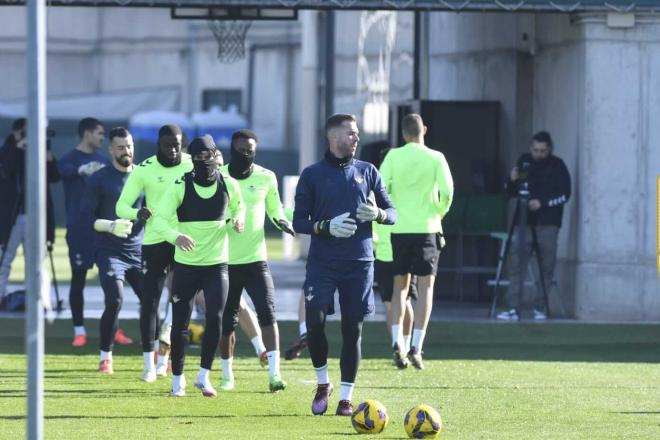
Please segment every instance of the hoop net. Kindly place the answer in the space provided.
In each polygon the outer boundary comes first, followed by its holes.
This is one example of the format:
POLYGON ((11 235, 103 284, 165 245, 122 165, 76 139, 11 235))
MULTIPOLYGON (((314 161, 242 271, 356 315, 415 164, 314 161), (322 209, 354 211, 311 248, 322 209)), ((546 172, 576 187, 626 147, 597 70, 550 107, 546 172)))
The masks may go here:
POLYGON ((210 20, 208 24, 218 44, 217 57, 220 63, 230 64, 242 59, 245 57, 245 45, 246 35, 252 23, 251 21, 243 20, 210 20))

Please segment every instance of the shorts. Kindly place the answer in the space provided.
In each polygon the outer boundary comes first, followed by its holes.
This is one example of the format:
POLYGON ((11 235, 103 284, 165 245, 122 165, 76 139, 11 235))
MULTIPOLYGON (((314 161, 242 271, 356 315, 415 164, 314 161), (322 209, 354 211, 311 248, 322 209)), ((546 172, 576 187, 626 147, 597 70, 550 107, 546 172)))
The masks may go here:
POLYGON ((223 317, 222 330, 225 336, 230 335, 238 325, 239 309, 241 296, 244 289, 250 297, 254 305, 260 327, 266 327, 275 324, 274 291, 274 283, 267 262, 263 261, 251 262, 253 263, 228 265, 229 279, 229 289, 223 317))
POLYGON ((362 319, 366 316, 374 313, 373 282, 373 261, 349 260, 320 261, 312 259, 308 259, 306 267, 306 278, 303 286, 306 309, 322 309, 329 315, 335 314, 334 301, 335 290, 339 292, 339 301, 342 317, 362 319))
MULTIPOLYGON (((379 260, 375 260, 374 265, 374 279, 378 285, 377 288, 383 302, 391 302, 393 293, 393 283, 394 275, 392 265, 393 267, 393 262, 384 262, 379 260)), ((408 293, 408 298, 417 299, 418 295, 417 290, 417 280, 416 276, 412 276, 410 282, 408 293)))
POLYGON ((126 281, 126 274, 131 271, 134 271, 141 275, 141 263, 139 255, 132 259, 121 257, 111 251, 104 249, 99 249, 96 254, 96 262, 99 272, 99 278, 102 284, 106 281, 113 281, 115 280, 126 281))
POLYGON ((95 260, 95 232, 92 230, 83 230, 72 227, 67 227, 66 235, 66 239, 71 270, 76 271, 88 270, 92 268, 95 260))
POLYGON ((434 275, 437 273, 437 267, 441 246, 440 242, 442 235, 439 233, 411 233, 399 234, 391 233, 391 241, 393 253, 393 275, 401 275, 409 273, 413 275, 423 276, 434 275))

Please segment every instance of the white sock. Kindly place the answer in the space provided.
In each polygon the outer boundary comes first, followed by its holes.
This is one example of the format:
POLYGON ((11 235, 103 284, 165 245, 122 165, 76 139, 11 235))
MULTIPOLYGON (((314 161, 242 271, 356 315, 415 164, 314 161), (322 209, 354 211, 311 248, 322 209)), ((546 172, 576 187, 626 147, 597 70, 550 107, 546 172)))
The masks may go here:
POLYGON ((395 324, 391 326, 392 332, 392 345, 393 347, 396 343, 401 350, 405 349, 404 348, 403 343, 403 337, 402 333, 401 326, 397 324, 395 324))
POLYGON ((101 361, 108 360, 112 361, 112 352, 100 351, 100 359, 101 361))
POLYGON ((404 343, 404 349, 407 353, 410 350, 411 346, 411 337, 413 337, 409 334, 407 335, 403 335, 404 343))
POLYGON ((260 356, 266 349, 261 337, 261 335, 258 335, 251 339, 251 342, 256 352, 257 356, 260 356))
POLYGON ((165 325, 171 325, 172 321, 172 303, 170 302, 168 302, 167 310, 165 319, 163 323, 165 325))
POLYGON ((352 400, 352 396, 354 387, 354 383, 342 382, 340 384, 340 400, 352 400))
POLYGON ((84 326, 74 326, 74 336, 85 335, 86 335, 86 331, 84 326))
POLYGON ((154 351, 149 351, 151 352, 143 352, 144 366, 145 370, 155 370, 154 359, 154 351))
POLYGON ((418 329, 414 329, 413 333, 412 342, 412 347, 415 347, 416 351, 416 353, 421 354, 423 344, 426 332, 425 330, 418 329))
POLYGON ((280 370, 280 352, 276 350, 268 352, 267 353, 269 369, 269 376, 271 377, 275 375, 279 375, 280 373, 279 368, 280 370))
POLYGON ((299 336, 301 337, 305 335, 306 335, 307 332, 306 323, 307 322, 303 321, 299 323, 299 336))
POLYGON ((161 368, 163 367, 167 368, 168 361, 169 357, 169 351, 168 353, 161 355, 158 356, 157 368, 161 368))
POLYGON ((221 359, 222 373, 222 377, 225 378, 229 379, 233 378, 233 371, 232 367, 233 361, 233 357, 231 357, 227 359, 221 359))
POLYGON ((319 368, 315 368, 315 370, 317 377, 317 383, 320 384, 328 384, 330 381, 328 371, 328 366, 327 364, 324 366, 319 368))
POLYGON ((185 387, 185 378, 183 374, 182 374, 178 376, 174 375, 172 377, 172 390, 176 390, 182 387, 185 387))
POLYGON ((208 384, 209 383, 210 371, 209 369, 202 368, 200 367, 197 377, 196 383, 208 384))

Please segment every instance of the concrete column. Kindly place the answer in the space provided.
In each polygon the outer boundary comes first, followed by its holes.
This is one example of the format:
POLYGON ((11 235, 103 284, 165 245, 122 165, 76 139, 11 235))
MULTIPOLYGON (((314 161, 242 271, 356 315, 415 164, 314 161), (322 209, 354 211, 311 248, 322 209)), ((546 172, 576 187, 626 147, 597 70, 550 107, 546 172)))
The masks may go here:
POLYGON ((301 52, 301 64, 302 70, 300 88, 301 109, 300 116, 300 141, 299 170, 303 169, 317 160, 317 136, 319 129, 319 48, 318 27, 319 13, 315 11, 301 11, 300 16, 302 25, 301 52))

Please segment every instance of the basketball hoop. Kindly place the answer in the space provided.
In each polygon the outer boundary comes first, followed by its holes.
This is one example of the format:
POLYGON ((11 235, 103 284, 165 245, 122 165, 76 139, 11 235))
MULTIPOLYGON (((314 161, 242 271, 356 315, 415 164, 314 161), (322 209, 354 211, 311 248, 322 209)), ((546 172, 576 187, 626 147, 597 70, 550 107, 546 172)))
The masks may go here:
POLYGON ((237 62, 245 57, 245 45, 246 35, 253 21, 245 20, 209 20, 208 24, 218 44, 218 48, 217 57, 220 63, 229 64, 237 62))

